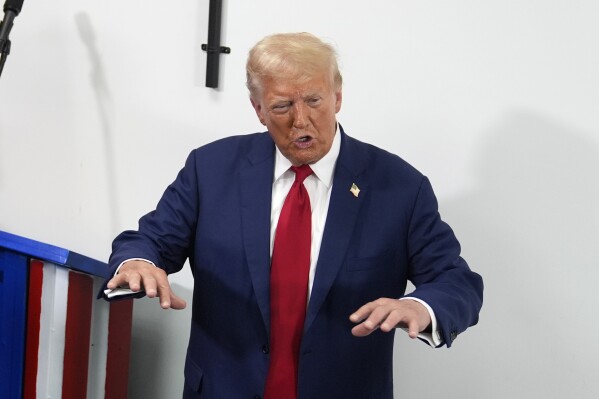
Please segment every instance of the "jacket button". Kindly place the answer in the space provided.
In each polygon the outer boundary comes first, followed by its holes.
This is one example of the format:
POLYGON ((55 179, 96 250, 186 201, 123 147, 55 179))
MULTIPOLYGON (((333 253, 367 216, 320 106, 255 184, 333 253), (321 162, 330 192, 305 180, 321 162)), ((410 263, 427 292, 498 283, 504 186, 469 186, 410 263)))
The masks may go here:
POLYGON ((265 354, 269 354, 269 347, 267 345, 263 345, 262 348, 262 352, 265 354))
POLYGON ((256 395, 252 398, 255 399, 261 399, 261 396, 260 395, 256 395))

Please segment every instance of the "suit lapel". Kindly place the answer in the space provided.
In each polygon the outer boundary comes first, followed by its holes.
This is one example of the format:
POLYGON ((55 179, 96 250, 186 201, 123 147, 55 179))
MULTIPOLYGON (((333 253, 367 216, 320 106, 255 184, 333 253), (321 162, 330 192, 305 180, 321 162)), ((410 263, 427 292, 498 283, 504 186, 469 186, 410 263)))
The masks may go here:
MULTIPOLYGON (((368 181, 363 172, 366 166, 366 161, 355 141, 347 136, 341 128, 342 139, 341 148, 335 172, 329 208, 313 285, 304 326, 305 332, 309 329, 322 305, 343 263, 360 209, 368 190, 368 181), (350 189, 354 183, 360 188, 360 195, 354 196, 350 189)), ((264 320, 266 331, 270 332, 270 296, 269 292, 270 268, 270 218, 274 161, 274 144, 266 132, 262 137, 255 142, 248 154, 248 165, 240 172, 242 231, 249 271, 258 305, 264 320)))
POLYGON ((304 327, 304 334, 310 328, 328 293, 343 263, 361 206, 368 191, 368 180, 363 172, 366 166, 366 162, 354 140, 345 135, 341 128, 342 140, 341 148, 335 172, 329 207, 313 284, 304 327), (349 191, 353 184, 360 188, 360 193, 357 197, 349 191))
POLYGON ((270 219, 272 184, 274 165, 274 144, 266 132, 264 136, 255 142, 248 155, 249 165, 240 173, 242 229, 245 250, 250 274, 257 302, 264 320, 266 331, 270 331, 269 326, 270 317, 269 292, 270 252, 270 219))

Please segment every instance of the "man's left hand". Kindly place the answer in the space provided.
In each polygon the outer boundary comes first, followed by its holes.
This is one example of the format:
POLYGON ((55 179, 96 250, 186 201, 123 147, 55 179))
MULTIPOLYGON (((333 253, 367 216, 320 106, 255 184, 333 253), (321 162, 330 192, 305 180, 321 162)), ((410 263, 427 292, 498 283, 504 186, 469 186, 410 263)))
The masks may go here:
POLYGON ((359 324, 352 328, 352 335, 359 337, 363 337, 368 335, 379 328, 384 332, 388 332, 397 327, 407 327, 410 338, 417 338, 419 333, 428 328, 431 323, 430 315, 425 306, 416 301, 408 299, 401 300, 389 298, 380 298, 380 299, 367 303, 350 316, 350 321, 359 324))

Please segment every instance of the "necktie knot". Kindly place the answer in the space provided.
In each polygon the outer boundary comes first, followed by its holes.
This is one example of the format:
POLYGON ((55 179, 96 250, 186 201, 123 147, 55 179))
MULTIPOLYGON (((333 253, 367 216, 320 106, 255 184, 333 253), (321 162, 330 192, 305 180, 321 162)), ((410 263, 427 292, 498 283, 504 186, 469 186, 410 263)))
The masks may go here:
POLYGON ((291 166, 291 170, 295 173, 295 181, 300 183, 301 184, 307 177, 313 173, 313 172, 309 165, 305 164, 298 167, 294 166, 291 166))

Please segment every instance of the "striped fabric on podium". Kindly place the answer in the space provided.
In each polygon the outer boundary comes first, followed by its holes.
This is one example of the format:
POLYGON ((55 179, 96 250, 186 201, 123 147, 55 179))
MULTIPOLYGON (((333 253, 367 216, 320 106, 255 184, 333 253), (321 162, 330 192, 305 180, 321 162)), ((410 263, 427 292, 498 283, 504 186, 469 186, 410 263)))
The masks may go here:
POLYGON ((29 281, 24 384, 23 399, 48 398, 79 399, 118 399, 127 397, 127 382, 132 309, 132 300, 109 303, 95 299, 103 281, 99 278, 50 263, 31 259, 29 271, 29 281))

